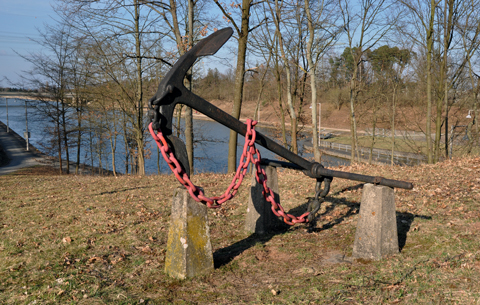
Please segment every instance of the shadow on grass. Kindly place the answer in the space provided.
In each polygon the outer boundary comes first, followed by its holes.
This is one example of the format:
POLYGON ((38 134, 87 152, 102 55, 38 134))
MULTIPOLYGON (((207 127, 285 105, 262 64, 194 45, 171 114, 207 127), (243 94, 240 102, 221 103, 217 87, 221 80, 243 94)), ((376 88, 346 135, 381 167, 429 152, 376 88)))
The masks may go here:
MULTIPOLYGON (((415 218, 431 220, 432 216, 414 214, 410 213, 406 213, 396 212, 397 231, 399 247, 399 249, 401 252, 406 243, 407 235, 415 218)), ((350 208, 344 216, 340 217, 329 223, 324 225, 322 229, 327 229, 332 227, 337 224, 341 223, 344 219, 354 214, 358 214, 360 210, 360 203, 354 203, 347 201, 343 200, 342 204, 349 206, 350 208)), ((333 195, 337 195, 346 191, 358 190, 363 188, 364 182, 356 185, 347 187, 333 194, 333 195)), ((332 209, 334 208, 334 205, 330 205, 331 209, 328 209, 324 214, 328 213, 332 209)))
POLYGON ((98 193, 98 195, 114 194, 117 193, 129 191, 141 189, 143 189, 154 188, 150 186, 146 186, 144 187, 137 187, 127 188, 117 189, 110 191, 106 191, 98 193))
MULTIPOLYGON (((292 227, 280 221, 278 221, 272 229, 268 233, 262 234, 258 234, 254 233, 246 238, 239 241, 231 245, 221 249, 219 249, 213 253, 214 265, 215 268, 219 268, 227 264, 232 261, 235 257, 239 255, 248 249, 254 246, 259 243, 264 244, 273 238, 274 236, 286 233, 288 231, 293 231, 297 230, 302 227, 292 227)), ((287 214, 297 215, 301 215, 305 212, 307 207, 307 203, 306 203, 288 211, 287 214)))
MULTIPOLYGON (((330 229, 340 224, 354 215, 359 213, 360 209, 360 203, 349 201, 343 198, 335 198, 327 196, 325 201, 332 202, 323 213, 317 215, 313 221, 308 224, 308 232, 319 232, 330 229), (325 224, 321 227, 316 227, 317 220, 323 216, 327 215, 334 210, 337 205, 347 206, 348 210, 341 216, 333 219, 325 224)), ((288 231, 294 231, 300 228, 299 226, 291 227, 283 223, 277 226, 267 234, 253 234, 244 239, 237 242, 227 247, 217 250, 213 255, 215 268, 219 268, 227 264, 243 252, 259 243, 264 244, 277 235, 283 234, 288 231)), ((432 220, 431 216, 422 215, 407 213, 396 212, 399 248, 400 252, 406 244, 407 234, 415 218, 432 220)), ((305 212, 307 207, 308 202, 289 211, 288 214, 299 215, 305 212)), ((345 191, 357 190, 363 188, 363 183, 343 189, 332 195, 337 195, 345 191)))
MULTIPOLYGON (((237 242, 227 247, 217 250, 213 255, 215 268, 219 268, 227 264, 243 252, 259 243, 264 244, 273 238, 274 236, 286 233, 288 231, 294 231, 303 227, 297 226, 292 227, 282 222, 275 224, 275 228, 266 234, 253 234, 244 239, 237 242)), ((328 207, 324 213, 318 215, 311 223, 307 224, 309 233, 316 232, 329 229, 341 223, 351 216, 358 213, 360 204, 342 199, 326 197, 326 201, 335 202, 328 207), (333 210, 338 203, 350 207, 346 214, 331 221, 320 228, 315 228, 317 219, 327 214, 333 210)), ((287 214, 298 215, 305 213, 309 200, 314 198, 307 198, 307 202, 287 212, 287 214)), ((349 188, 348 188, 334 194, 335 195, 344 191, 358 189, 363 187, 363 183, 349 188)))
POLYGON ((337 225, 341 224, 344 221, 354 215, 359 213, 360 203, 353 202, 346 200, 342 197, 341 199, 329 197, 327 195, 326 200, 333 203, 327 207, 324 213, 318 214, 311 224, 309 232, 318 232, 330 229, 337 225), (344 205, 348 207, 348 210, 340 217, 333 219, 325 224, 321 227, 317 229, 316 224, 317 220, 323 216, 328 214, 335 209, 336 205, 344 205))
POLYGON ((399 249, 401 252, 406 243, 407 238, 407 234, 410 230, 412 224, 415 218, 417 218, 431 220, 432 218, 431 216, 421 215, 409 213, 408 212, 406 213, 396 212, 397 227, 398 241, 399 245, 399 249))

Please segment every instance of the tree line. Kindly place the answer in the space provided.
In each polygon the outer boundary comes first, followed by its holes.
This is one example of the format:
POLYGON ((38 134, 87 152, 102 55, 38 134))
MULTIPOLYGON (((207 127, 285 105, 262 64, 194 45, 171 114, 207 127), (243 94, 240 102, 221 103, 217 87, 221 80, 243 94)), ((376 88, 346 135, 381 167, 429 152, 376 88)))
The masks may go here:
MULTIPOLYGON (((479 145, 478 98, 480 87, 479 65, 480 1, 430 0, 338 0, 300 1, 278 0, 221 2, 217 0, 104 0, 96 1, 74 0, 55 0, 56 21, 40 30, 40 38, 35 41, 46 51, 21 55, 33 64, 33 69, 24 74, 24 80, 39 91, 49 92, 49 99, 37 96, 46 103, 42 111, 55 123, 51 146, 56 149, 60 160, 63 153, 69 159, 69 149, 77 149, 77 159, 81 153, 81 143, 90 142, 91 151, 101 154, 101 145, 109 145, 114 165, 117 140, 125 142, 125 172, 145 174, 145 158, 150 152, 145 152, 146 120, 144 109, 147 101, 154 93, 159 82, 178 58, 199 40, 218 28, 229 26, 234 29, 234 40, 226 47, 236 57, 233 65, 226 72, 196 64, 185 78, 186 87, 205 98, 232 101, 231 115, 239 119, 244 99, 255 100, 257 114, 261 103, 274 103, 280 121, 282 144, 298 153, 297 137, 302 126, 311 123, 314 157, 318 162, 321 158, 318 139, 318 102, 326 102, 349 109, 352 153, 351 162, 358 161, 358 109, 368 109, 374 140, 376 126, 380 119, 389 121, 391 130, 395 131, 398 118, 397 108, 406 105, 414 106, 425 120, 417 127, 425 134, 427 162, 434 163, 449 155, 453 129, 459 122, 449 122, 450 113, 459 109, 471 110, 473 118, 467 127, 470 133, 470 152, 479 145)), ((194 168, 194 140, 191 108, 178 106, 177 114, 186 117, 184 133, 191 172, 194 168)), ((235 171, 237 134, 232 131, 230 135, 228 170, 235 171)), ((392 151, 395 144, 395 135, 392 131, 392 151)))

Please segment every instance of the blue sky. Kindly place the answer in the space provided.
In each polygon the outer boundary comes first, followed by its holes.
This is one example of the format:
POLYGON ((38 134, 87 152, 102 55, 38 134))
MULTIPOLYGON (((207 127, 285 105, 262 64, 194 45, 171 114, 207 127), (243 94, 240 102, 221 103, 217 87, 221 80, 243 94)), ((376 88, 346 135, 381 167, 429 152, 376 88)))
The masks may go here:
POLYGON ((31 52, 40 52, 39 46, 28 38, 38 38, 38 33, 36 28, 42 28, 45 23, 53 22, 51 16, 55 15, 50 3, 53 1, 47 0, 0 0, 0 86, 6 87, 11 85, 3 78, 7 78, 13 82, 17 83, 21 80, 20 76, 22 72, 30 69, 30 64, 15 53, 16 52, 25 55, 31 52))
MULTIPOLYGON (((23 71, 30 71, 31 65, 17 54, 27 55, 33 52, 41 52, 41 48, 29 38, 39 39, 37 28, 42 29, 45 23, 53 23, 53 17, 55 17, 55 13, 51 5, 55 0, 0 0, 0 86, 5 87, 13 86, 17 87, 21 86, 21 76, 23 71)), ((218 68, 222 71, 233 65, 225 65, 225 63, 218 68)), ((207 63, 206 67, 219 65, 214 63, 207 63)), ((220 54, 225 53, 227 48, 225 46, 220 54)))

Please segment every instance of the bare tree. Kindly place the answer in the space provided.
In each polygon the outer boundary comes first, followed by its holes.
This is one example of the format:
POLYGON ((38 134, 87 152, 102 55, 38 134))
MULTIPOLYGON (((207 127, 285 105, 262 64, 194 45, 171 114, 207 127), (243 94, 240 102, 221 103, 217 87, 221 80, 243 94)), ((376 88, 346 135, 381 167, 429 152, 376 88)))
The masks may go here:
POLYGON ((364 60, 364 53, 368 50, 372 49, 376 44, 386 36, 396 22, 396 17, 391 18, 387 15, 392 7, 392 3, 385 0, 361 0, 357 1, 339 0, 339 7, 343 24, 344 34, 346 35, 348 47, 353 61, 353 70, 351 74, 349 99, 350 103, 351 137, 352 137, 351 148, 351 162, 355 162, 355 152, 359 158, 358 150, 357 129, 357 121, 355 109, 358 96, 362 89, 362 67, 364 60))
MULTIPOLYGON (((242 0, 242 3, 233 5, 233 9, 237 12, 240 10, 239 18, 240 22, 237 23, 228 10, 227 6, 217 0, 213 0, 222 12, 226 20, 233 25, 237 38, 238 43, 236 68, 235 77, 235 85, 234 92, 233 107, 231 115, 236 119, 240 118, 241 109, 243 98, 243 92, 246 60, 248 36, 251 30, 250 23, 250 12, 253 1, 251 0, 242 0)), ((233 172, 236 170, 237 148, 237 142, 238 134, 232 130, 230 132, 228 161, 228 172, 233 172)))
POLYGON ((45 53, 31 53, 22 57, 31 63, 33 66, 32 70, 25 74, 23 78, 33 86, 39 88, 40 91, 48 93, 47 96, 39 95, 34 97, 42 102, 42 107, 39 108, 39 112, 44 114, 55 125, 53 134, 56 138, 55 144, 57 151, 59 163, 59 172, 63 173, 63 163, 62 154, 65 153, 66 161, 66 171, 68 174, 70 170, 69 163, 69 136, 71 129, 67 110, 70 106, 69 90, 75 85, 73 81, 72 73, 75 69, 79 46, 72 32, 72 28, 61 22, 53 26, 46 25, 44 29, 39 31, 40 39, 32 39, 43 48, 45 53))
POLYGON ((305 0, 304 3, 304 7, 307 18, 308 34, 309 34, 306 49, 307 60, 308 60, 311 94, 312 120, 312 128, 313 148, 315 161, 320 162, 321 157, 318 140, 319 136, 317 132, 319 122, 317 122, 317 75, 316 75, 318 59, 333 42, 338 34, 337 28, 335 25, 335 20, 336 16, 325 7, 332 3, 327 3, 324 1, 316 2, 305 0), (318 5, 311 10, 311 3, 318 5), (317 37, 314 33, 318 33, 317 37))
POLYGON ((95 2, 76 0, 58 0, 63 6, 63 18, 89 39, 90 43, 94 46, 98 61, 98 67, 109 79, 101 81, 112 82, 124 96, 122 100, 127 101, 124 110, 134 115, 125 117, 132 119, 131 124, 133 129, 136 146, 136 162, 138 169, 137 174, 145 175, 145 157, 144 153, 145 141, 144 107, 145 103, 144 93, 146 89, 144 83, 144 73, 154 65, 155 53, 160 38, 154 28, 159 17, 151 15, 151 9, 139 0, 124 1, 120 0, 96 1, 95 2))
MULTIPOLYGON (((196 9, 198 1, 187 0, 186 8, 182 7, 181 2, 176 0, 169 0, 169 3, 142 0, 142 2, 153 9, 162 17, 165 22, 167 30, 165 31, 164 35, 171 38, 176 44, 177 53, 181 56, 187 52, 194 44, 199 37, 206 34, 206 27, 200 23, 195 19, 195 15, 198 9, 196 9), (182 35, 182 25, 185 29, 182 35), (179 7, 183 9, 179 13, 179 7)), ((181 105, 178 110, 178 123, 179 124, 182 111, 185 107, 185 136, 187 153, 190 171, 190 176, 194 171, 194 146, 193 123, 192 109, 190 107, 181 105)), ((187 73, 185 79, 185 87, 192 91, 193 83, 193 66, 187 73)), ((179 132, 180 128, 178 124, 177 130, 179 132)))

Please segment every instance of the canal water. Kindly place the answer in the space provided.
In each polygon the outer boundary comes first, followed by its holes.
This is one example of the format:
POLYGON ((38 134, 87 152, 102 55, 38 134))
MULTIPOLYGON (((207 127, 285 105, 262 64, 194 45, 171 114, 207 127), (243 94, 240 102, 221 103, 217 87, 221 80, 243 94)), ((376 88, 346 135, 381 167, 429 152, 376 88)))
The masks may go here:
MULTIPOLYGON (((195 154, 195 161, 194 165, 196 173, 205 172, 226 173, 227 168, 229 129, 216 122, 203 120, 194 120, 195 154)), ((42 107, 38 102, 27 101, 27 117, 25 111, 25 100, 8 98, 8 124, 10 128, 20 135, 24 135, 27 119, 30 136, 30 143, 39 149, 45 151, 42 147, 51 140, 47 130, 53 128, 53 124, 44 116, 38 115, 40 111, 35 107, 42 107)), ((146 149, 151 152, 146 162, 146 174, 155 174, 159 172, 168 173, 170 171, 166 163, 158 152, 156 145, 149 134, 146 134, 146 149)), ((125 173, 125 150, 123 138, 120 134, 117 139, 116 160, 116 170, 121 173, 125 173)), ((86 140, 80 156, 81 162, 89 165, 93 162, 94 167, 100 164, 98 155, 90 153, 90 146, 86 140)), ((323 166, 329 167, 348 164, 349 160, 324 155, 322 161, 323 166)), ((110 148, 108 142, 102 155, 102 166, 107 169, 112 170, 110 148)), ((304 146, 311 146, 311 138, 303 136, 298 143, 301 157, 312 158, 312 154, 304 153, 304 146)), ((0 98, 0 120, 7 125, 7 104, 5 98, 0 98)), ((277 159, 276 155, 258 145, 262 158, 277 159)), ((257 127, 256 130, 272 138, 279 133, 274 130, 257 127)), ((243 151, 244 136, 238 136, 237 153, 238 159, 243 151)), ((71 147, 70 152, 70 160, 76 160, 76 148, 71 147)), ((88 133, 82 136, 87 138, 88 133)))

